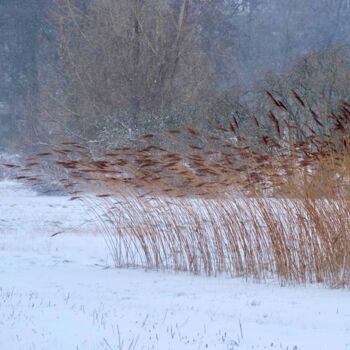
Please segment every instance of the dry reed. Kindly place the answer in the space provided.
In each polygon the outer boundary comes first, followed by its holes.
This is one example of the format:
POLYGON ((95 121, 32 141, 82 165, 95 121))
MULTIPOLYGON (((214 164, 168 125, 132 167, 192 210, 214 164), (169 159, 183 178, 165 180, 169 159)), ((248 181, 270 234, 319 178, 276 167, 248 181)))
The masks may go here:
MULTIPOLYGON (((266 120, 274 130, 273 135, 263 135, 254 143, 241 133, 235 116, 229 128, 219 128, 220 134, 204 137, 191 127, 180 131, 168 130, 172 137, 181 132, 187 132, 192 141, 182 153, 171 152, 155 145, 137 149, 122 148, 94 156, 81 144, 69 142, 31 157, 19 171, 18 180, 40 182, 42 173, 38 173, 42 159, 48 159, 66 175, 57 181, 71 196, 71 200, 82 200, 95 212, 106 234, 106 240, 113 252, 116 266, 183 271, 211 275, 226 274, 262 280, 276 276, 282 284, 317 282, 333 287, 348 287, 350 283, 350 205, 349 198, 350 170, 350 142, 349 138, 350 118, 349 104, 343 104, 338 115, 320 117, 313 110, 308 109, 299 95, 293 92, 295 98, 309 116, 310 122, 302 126, 294 125, 282 118, 285 105, 268 92, 275 106, 266 120), (225 136, 231 133, 235 136, 235 142, 225 136)), ((5 167, 18 167, 13 164, 4 164, 5 167)), ((151 139, 148 134, 143 139, 151 139)))

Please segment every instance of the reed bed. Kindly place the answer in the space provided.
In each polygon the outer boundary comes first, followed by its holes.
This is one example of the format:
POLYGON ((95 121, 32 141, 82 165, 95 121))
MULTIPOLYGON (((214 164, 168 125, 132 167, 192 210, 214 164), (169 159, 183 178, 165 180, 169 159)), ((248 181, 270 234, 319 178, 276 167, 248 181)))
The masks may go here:
POLYGON ((249 137, 242 132, 235 115, 228 127, 218 127, 213 134, 204 136, 190 126, 183 130, 167 130, 167 137, 174 138, 180 133, 187 133, 189 142, 181 152, 170 151, 152 143, 155 135, 143 135, 149 145, 137 148, 124 148, 92 154, 87 147, 75 142, 66 142, 32 156, 25 165, 3 164, 18 169, 17 179, 40 184, 43 175, 40 166, 44 160, 61 169, 62 177, 56 181, 70 194, 72 200, 81 200, 96 213, 118 267, 142 267, 148 269, 172 270, 211 275, 225 274, 260 280, 278 278, 281 283, 321 283, 333 287, 350 287, 350 203, 349 199, 350 171, 350 151, 349 144, 350 112, 348 104, 342 103, 338 114, 320 116, 305 104, 296 91, 292 95, 310 121, 301 126, 292 124, 285 118, 286 106, 269 92, 273 107, 263 126, 256 120, 257 136, 249 137), (270 135, 258 133, 270 127, 270 135))
POLYGON ((117 267, 141 267, 149 269, 188 271, 197 274, 217 275, 226 274, 259 280, 265 280, 277 276, 282 284, 315 282, 324 283, 333 287, 346 287, 349 281, 349 202, 318 200, 295 200, 259 198, 249 199, 245 198, 221 199, 160 199, 154 200, 125 198, 116 204, 112 202, 101 204, 105 211, 103 216, 99 211, 99 218, 108 218, 114 224, 105 226, 109 246, 114 253, 115 263, 117 267))

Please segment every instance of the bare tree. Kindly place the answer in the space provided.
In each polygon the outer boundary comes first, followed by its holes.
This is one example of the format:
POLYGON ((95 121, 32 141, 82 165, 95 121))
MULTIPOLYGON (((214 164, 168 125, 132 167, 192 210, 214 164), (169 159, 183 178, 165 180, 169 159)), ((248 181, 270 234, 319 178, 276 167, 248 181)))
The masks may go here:
POLYGON ((207 56, 202 47, 200 32, 201 28, 199 19, 201 15, 196 2, 192 3, 188 0, 183 0, 179 3, 160 0, 114 0, 92 1, 86 6, 82 7, 80 2, 75 0, 59 0, 59 10, 56 15, 60 36, 60 58, 66 83, 64 104, 78 120, 84 120, 83 124, 87 125, 97 118, 113 115, 119 110, 126 110, 130 112, 130 117, 136 125, 141 112, 164 111, 186 105, 200 105, 201 101, 207 101, 214 74, 207 56))

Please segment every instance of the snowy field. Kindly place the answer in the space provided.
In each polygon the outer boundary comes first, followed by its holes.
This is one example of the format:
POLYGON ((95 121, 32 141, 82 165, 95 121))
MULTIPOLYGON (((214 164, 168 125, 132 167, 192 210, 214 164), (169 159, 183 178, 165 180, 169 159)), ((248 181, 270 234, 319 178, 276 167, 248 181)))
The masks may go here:
POLYGON ((41 196, 13 182, 1 182, 0 187, 0 350, 23 350, 38 349, 42 350, 145 349, 276 349, 335 350, 350 349, 350 292, 342 290, 328 290, 320 286, 279 287, 274 281, 262 284, 227 278, 209 278, 180 274, 115 269, 104 240, 93 221, 78 202, 69 202, 66 197, 41 196), (64 232, 52 238, 51 234, 64 232))

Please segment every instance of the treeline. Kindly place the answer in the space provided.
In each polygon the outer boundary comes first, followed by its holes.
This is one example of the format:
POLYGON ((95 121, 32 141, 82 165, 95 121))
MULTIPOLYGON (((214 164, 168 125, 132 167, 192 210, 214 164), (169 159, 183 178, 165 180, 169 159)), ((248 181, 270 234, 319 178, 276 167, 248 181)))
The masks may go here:
POLYGON ((2 77, 1 98, 2 143, 18 144, 16 135, 25 134, 30 143, 58 140, 69 137, 99 143, 110 148, 132 142, 144 133, 160 133, 164 130, 191 124, 204 132, 218 125, 227 126, 234 115, 243 131, 253 137, 262 132, 275 132, 262 125, 274 105, 266 91, 271 93, 287 107, 282 117, 300 123, 313 116, 305 113, 295 98, 295 93, 305 101, 309 109, 322 115, 336 113, 340 102, 349 98, 349 56, 350 25, 347 20, 350 9, 347 1, 288 0, 148 0, 55 0, 42 3, 38 0, 25 1, 6 1, 2 3, 2 49, 5 54, 0 60, 2 77))

